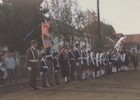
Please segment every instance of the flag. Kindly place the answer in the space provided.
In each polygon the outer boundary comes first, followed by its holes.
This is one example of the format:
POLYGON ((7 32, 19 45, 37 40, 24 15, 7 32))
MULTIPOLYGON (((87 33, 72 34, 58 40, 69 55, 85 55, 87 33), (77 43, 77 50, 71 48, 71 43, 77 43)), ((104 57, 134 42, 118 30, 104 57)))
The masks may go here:
POLYGON ((49 31, 50 27, 50 23, 51 25, 50 21, 46 22, 43 22, 41 26, 42 34, 43 35, 48 36, 46 37, 50 37, 49 31))
POLYGON ((51 48, 53 45, 51 38, 52 37, 47 37, 46 35, 42 34, 42 43, 44 48, 51 48))
POLYGON ((105 36, 108 40, 114 43, 115 43, 115 41, 109 37, 107 36, 105 36))
POLYGON ((121 51, 123 47, 124 41, 125 43, 126 35, 125 37, 121 37, 117 42, 114 47, 117 51, 121 51))

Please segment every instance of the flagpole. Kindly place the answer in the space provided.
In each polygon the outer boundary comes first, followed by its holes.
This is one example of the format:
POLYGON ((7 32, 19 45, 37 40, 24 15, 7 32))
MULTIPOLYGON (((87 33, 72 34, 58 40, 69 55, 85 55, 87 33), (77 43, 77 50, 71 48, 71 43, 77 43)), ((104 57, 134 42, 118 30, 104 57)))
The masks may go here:
POLYGON ((98 38, 98 49, 101 49, 101 34, 100 21, 100 5, 98 4, 100 4, 99 0, 97 0, 97 9, 98 21, 98 30, 97 34, 98 38))

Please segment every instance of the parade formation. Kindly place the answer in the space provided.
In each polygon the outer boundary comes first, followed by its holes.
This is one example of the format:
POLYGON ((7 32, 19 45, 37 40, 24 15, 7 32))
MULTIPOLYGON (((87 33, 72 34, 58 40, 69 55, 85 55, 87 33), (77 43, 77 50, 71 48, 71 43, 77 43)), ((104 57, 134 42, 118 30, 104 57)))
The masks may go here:
MULTIPOLYGON (((137 70, 138 61, 138 57, 136 52, 135 49, 131 52, 123 49, 123 44, 126 38, 125 36, 122 36, 115 45, 113 49, 107 49, 107 50, 92 48, 87 48, 86 45, 82 45, 82 46, 78 43, 73 44, 75 45, 64 45, 60 47, 59 52, 54 50, 53 47, 53 43, 51 33, 49 32, 51 25, 51 21, 46 18, 46 16, 44 16, 44 22, 41 23, 41 27, 42 33, 41 35, 42 39, 43 51, 39 54, 37 49, 38 45, 38 41, 34 39, 30 41, 31 47, 29 47, 26 53, 26 67, 30 73, 30 86, 32 90, 39 90, 37 83, 38 73, 40 72, 41 79, 41 83, 43 88, 51 86, 59 85, 71 82, 76 80, 83 81, 91 77, 94 79, 100 78, 113 73, 121 72, 125 72, 129 70, 128 66, 131 60, 134 66, 134 70, 137 70)), ((0 68, 0 79, 1 83, 4 83, 4 73, 7 69, 8 77, 11 80, 15 78, 15 71, 14 73, 15 63, 13 56, 11 59, 1 59, 0 68), (12 63, 13 67, 11 69, 10 63, 12 63), (6 65, 8 67, 2 67, 6 65)), ((28 33, 25 39, 29 37, 32 33, 28 33)), ((11 55, 10 53, 9 56, 11 55)))
POLYGON ((65 45, 60 47, 60 52, 56 52, 56 51, 52 49, 53 45, 53 41, 51 40, 51 36, 49 32, 49 30, 51 23, 45 19, 45 22, 42 23, 42 40, 43 46, 44 48, 42 53, 41 54, 41 61, 39 61, 39 57, 37 53, 37 49, 36 48, 38 44, 36 40, 32 40, 31 42, 31 46, 27 51, 26 58, 27 56, 27 67, 30 72, 30 85, 33 90, 37 90, 40 89, 36 86, 37 76, 37 67, 41 68, 40 69, 40 73, 42 81, 42 87, 46 87, 58 85, 65 83, 68 83, 72 81, 77 80, 82 81, 87 79, 90 77, 94 78, 94 79, 103 77, 109 74, 120 72, 125 72, 129 70, 128 66, 130 62, 130 58, 131 59, 134 65, 135 70, 137 70, 138 61, 138 57, 134 54, 135 50, 134 49, 132 54, 127 50, 123 50, 123 44, 126 38, 127 37, 122 36, 115 45, 113 50, 103 50, 99 49, 91 48, 88 50, 85 45, 81 46, 80 46, 79 42, 74 45, 65 45))
MULTIPOLYGON (((118 40, 114 46, 113 48, 105 49, 86 46, 76 42, 72 44, 68 44, 66 43, 63 45, 59 46, 59 50, 57 51, 53 49, 54 44, 53 37, 50 31, 51 23, 52 25, 51 19, 50 19, 48 14, 43 14, 43 20, 45 20, 36 27, 39 27, 42 33, 41 36, 42 50, 38 50, 37 47, 41 45, 38 43, 37 39, 31 39, 30 43, 30 47, 27 49, 26 56, 26 62, 25 60, 26 69, 30 75, 30 86, 32 90, 38 90, 40 89, 38 85, 37 86, 39 76, 41 79, 41 84, 42 88, 46 88, 52 86, 60 85, 74 81, 85 81, 90 78, 95 79, 103 78, 104 76, 120 72, 124 72, 129 71, 129 65, 131 60, 132 63, 135 71, 137 70, 138 62, 138 55, 136 50, 134 48, 132 51, 126 50, 123 47, 124 42, 127 37, 122 35, 118 40)), ((6 57, 4 59, 2 54, 1 56, 0 54, 0 84, 4 84, 6 79, 7 79, 11 82, 15 81, 16 76, 15 74, 16 62, 16 58, 13 54, 12 52, 8 52, 6 57)), ((33 30, 27 34, 24 39, 26 41, 34 32, 34 30, 33 30)))
POLYGON ((137 70, 138 61, 138 57, 137 57, 134 49, 132 54, 128 51, 122 50, 124 51, 116 51, 118 50, 111 51, 109 50, 105 51, 93 49, 87 51, 85 44, 81 49, 79 44, 77 44, 74 46, 65 46, 61 47, 61 49, 59 53, 51 49, 53 48, 47 48, 47 52, 46 49, 42 54, 42 56, 41 63, 38 59, 38 56, 36 50, 37 43, 36 41, 32 41, 31 44, 32 45, 30 49, 28 49, 27 54, 28 70, 30 71, 31 75, 31 84, 30 84, 33 90, 38 90, 37 86, 36 88, 37 71, 37 67, 41 66, 40 67, 40 74, 42 78, 42 87, 46 87, 63 84, 64 83, 68 83, 71 81, 77 80, 82 81, 87 79, 90 77, 92 77, 94 79, 103 77, 109 74, 120 72, 125 72, 129 70, 128 64, 129 66, 130 62, 130 58, 131 59, 134 65, 134 70, 137 70))

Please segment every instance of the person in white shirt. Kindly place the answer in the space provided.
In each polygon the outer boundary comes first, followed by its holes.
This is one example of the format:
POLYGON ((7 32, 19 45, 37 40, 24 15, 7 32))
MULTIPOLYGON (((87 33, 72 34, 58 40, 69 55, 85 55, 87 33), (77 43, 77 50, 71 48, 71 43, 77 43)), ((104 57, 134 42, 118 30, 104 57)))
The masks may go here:
POLYGON ((13 57, 11 52, 6 53, 8 54, 7 57, 6 56, 4 63, 5 61, 5 65, 7 72, 9 81, 11 82, 11 81, 15 80, 15 76, 17 76, 15 74, 16 62, 15 58, 13 57))
POLYGON ((96 68, 95 72, 96 74, 96 78, 97 78, 101 77, 101 73, 100 68, 101 67, 100 64, 100 51, 97 51, 96 54, 95 60, 96 58, 95 62, 96 60, 96 68))
POLYGON ((93 79, 94 78, 96 78, 95 70, 96 68, 96 53, 92 48, 90 54, 91 65, 91 69, 93 71, 91 71, 93 79))

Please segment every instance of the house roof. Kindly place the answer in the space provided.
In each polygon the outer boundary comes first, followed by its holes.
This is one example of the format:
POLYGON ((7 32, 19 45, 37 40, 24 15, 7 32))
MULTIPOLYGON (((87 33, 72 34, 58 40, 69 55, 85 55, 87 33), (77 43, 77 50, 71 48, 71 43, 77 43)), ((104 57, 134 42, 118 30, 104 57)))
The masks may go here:
POLYGON ((131 35, 126 35, 126 38, 125 43, 140 43, 140 34, 135 34, 131 35))

